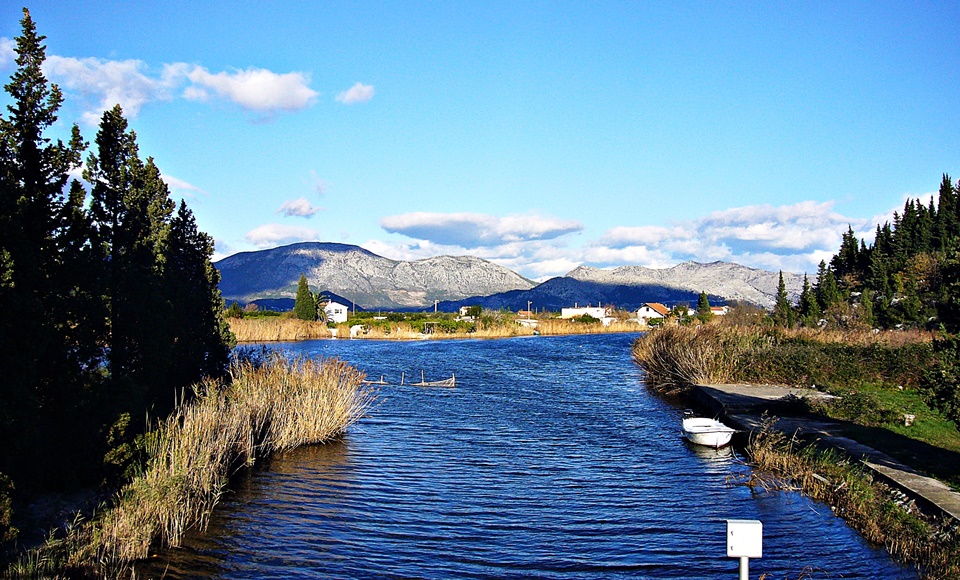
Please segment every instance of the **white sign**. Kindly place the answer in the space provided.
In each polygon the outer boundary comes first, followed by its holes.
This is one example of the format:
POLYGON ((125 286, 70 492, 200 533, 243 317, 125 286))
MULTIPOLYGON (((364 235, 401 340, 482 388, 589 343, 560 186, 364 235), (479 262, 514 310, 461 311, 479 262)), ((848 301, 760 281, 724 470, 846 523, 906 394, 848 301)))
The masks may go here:
POLYGON ((758 520, 727 520, 727 557, 762 558, 762 522, 758 520))

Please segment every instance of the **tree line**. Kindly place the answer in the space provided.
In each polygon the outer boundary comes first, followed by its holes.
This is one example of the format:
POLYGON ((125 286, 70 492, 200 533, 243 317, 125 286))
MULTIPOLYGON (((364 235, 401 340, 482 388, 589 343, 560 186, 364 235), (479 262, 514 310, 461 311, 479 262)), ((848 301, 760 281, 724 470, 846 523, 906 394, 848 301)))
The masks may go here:
POLYGON ((960 331, 960 260, 960 180, 955 185, 946 173, 942 179, 936 204, 932 198, 926 206, 918 199, 907 200, 902 212, 894 212, 893 221, 877 226, 872 244, 858 238, 851 227, 843 235, 839 250, 828 262, 821 261, 813 284, 807 276, 797 305, 789 304, 781 275, 776 305, 773 314, 774 323, 780 326, 827 327, 844 329, 865 328, 891 329, 898 328, 944 329, 952 334, 960 331))
POLYGON ((877 226, 872 243, 857 238, 851 227, 843 235, 839 250, 828 262, 820 262, 815 282, 811 285, 806 276, 798 304, 793 305, 788 302, 781 274, 777 300, 772 316, 774 325, 786 327, 798 326, 849 329, 924 329, 938 333, 932 344, 935 362, 923 378, 922 390, 928 402, 945 413, 960 429, 960 180, 955 183, 944 173, 936 199, 924 204, 918 199, 909 199, 901 212, 894 212, 893 221, 877 226))
POLYGON ((0 120, 0 374, 0 485, 30 492, 115 480, 135 461, 135 438, 145 430, 147 418, 164 417, 187 387, 204 377, 224 375, 234 340, 224 319, 218 273, 212 265, 213 239, 199 230, 192 212, 183 201, 176 205, 152 157, 142 158, 135 137, 119 105, 103 114, 93 145, 86 142, 75 124, 67 141, 50 137, 64 99, 60 89, 43 75, 44 40, 25 8, 16 47, 16 68, 5 88, 9 103, 0 120))

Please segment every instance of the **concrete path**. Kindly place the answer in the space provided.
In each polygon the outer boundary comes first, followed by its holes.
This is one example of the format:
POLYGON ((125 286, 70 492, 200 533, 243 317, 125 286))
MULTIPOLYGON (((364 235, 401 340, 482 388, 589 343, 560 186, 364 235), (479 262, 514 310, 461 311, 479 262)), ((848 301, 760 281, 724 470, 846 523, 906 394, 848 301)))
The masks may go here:
MULTIPOLYGON (((803 417, 777 417, 776 427, 780 432, 816 437, 822 443, 843 450, 851 456, 861 458, 865 466, 886 481, 928 508, 933 508, 960 522, 960 495, 944 483, 921 474, 884 453, 843 436, 843 428, 839 422, 803 417)), ((764 411, 774 415, 778 410, 790 405, 797 397, 826 398, 831 396, 811 389, 791 388, 773 385, 754 385, 731 384, 727 385, 701 385, 694 388, 694 398, 697 406, 712 415, 722 417, 725 422, 734 428, 750 431, 760 428, 764 411)))

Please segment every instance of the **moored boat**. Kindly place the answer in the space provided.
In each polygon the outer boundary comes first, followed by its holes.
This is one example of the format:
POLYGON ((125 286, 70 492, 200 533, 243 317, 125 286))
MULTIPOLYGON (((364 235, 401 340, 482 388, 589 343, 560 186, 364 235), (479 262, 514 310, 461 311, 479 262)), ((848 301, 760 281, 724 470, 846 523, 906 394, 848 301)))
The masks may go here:
POLYGON ((685 414, 682 423, 683 436, 692 443, 715 448, 719 448, 729 444, 735 429, 729 427, 717 420, 708 418, 693 417, 685 414))

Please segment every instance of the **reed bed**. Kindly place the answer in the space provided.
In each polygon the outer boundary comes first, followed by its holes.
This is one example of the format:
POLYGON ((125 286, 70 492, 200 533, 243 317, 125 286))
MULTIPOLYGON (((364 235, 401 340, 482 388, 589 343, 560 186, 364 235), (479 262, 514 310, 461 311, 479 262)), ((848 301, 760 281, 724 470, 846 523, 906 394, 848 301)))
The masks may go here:
POLYGON ((739 357, 758 339, 755 333, 741 332, 727 332, 717 325, 695 326, 666 326, 646 334, 635 341, 632 350, 633 359, 646 371, 646 384, 658 392, 677 395, 698 384, 713 384, 730 382, 735 373, 739 357))
MULTIPOLYGON (((562 319, 544 319, 538 321, 538 328, 521 325, 509 320, 486 325, 479 321, 473 330, 451 332, 443 330, 426 334, 404 322, 392 323, 388 326, 366 324, 363 331, 353 338, 389 340, 403 340, 484 338, 506 338, 536 335, 563 335, 638 332, 643 329, 635 322, 619 321, 606 326, 599 324, 588 324, 562 319)), ((239 343, 307 340, 336 337, 346 338, 351 336, 349 324, 340 324, 334 329, 328 328, 325 323, 304 321, 291 318, 250 318, 246 319, 230 319, 230 326, 239 343)))
POLYGON ((263 457, 302 445, 330 441, 363 416, 374 400, 374 392, 363 383, 364 375, 339 360, 284 359, 276 355, 265 363, 239 362, 232 366, 230 382, 207 381, 197 386, 191 400, 183 404, 147 435, 147 460, 142 474, 120 490, 111 508, 103 510, 88 521, 70 528, 63 539, 54 538, 8 571, 7 575, 124 577, 132 574, 135 561, 148 557, 152 549, 179 546, 184 533, 191 529, 205 530, 211 514, 220 499, 233 473, 263 457))
POLYGON ((636 321, 616 321, 605 326, 598 323, 586 323, 565 319, 545 319, 540 321, 538 329, 541 335, 561 335, 618 333, 639 332, 644 329, 636 321))
POLYGON ((228 319, 230 327, 238 342, 266 342, 307 340, 331 337, 331 332, 326 323, 301 320, 294 318, 273 317, 267 318, 252 318, 232 318, 228 319))
POLYGON ((922 578, 960 578, 960 530, 955 522, 922 515, 914 504, 873 478, 859 463, 832 449, 822 450, 813 445, 802 445, 794 438, 789 438, 776 430, 774 421, 767 419, 761 429, 752 434, 746 451, 755 468, 745 483, 753 488, 759 487, 765 490, 798 489, 810 497, 826 504, 870 542, 884 546, 898 562, 916 567, 922 578))

